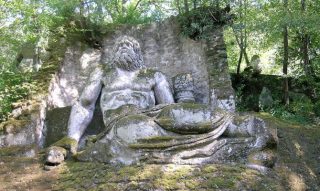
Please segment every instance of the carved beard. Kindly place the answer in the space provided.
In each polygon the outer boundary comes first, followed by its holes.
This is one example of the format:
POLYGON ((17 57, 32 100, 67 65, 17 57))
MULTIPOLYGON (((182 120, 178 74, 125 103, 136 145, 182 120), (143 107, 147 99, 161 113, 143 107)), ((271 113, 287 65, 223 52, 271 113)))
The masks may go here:
POLYGON ((114 58, 114 62, 115 66, 121 69, 127 70, 128 71, 132 71, 137 70, 142 68, 143 64, 142 56, 137 53, 132 49, 134 48, 122 48, 120 47, 116 53, 114 58))

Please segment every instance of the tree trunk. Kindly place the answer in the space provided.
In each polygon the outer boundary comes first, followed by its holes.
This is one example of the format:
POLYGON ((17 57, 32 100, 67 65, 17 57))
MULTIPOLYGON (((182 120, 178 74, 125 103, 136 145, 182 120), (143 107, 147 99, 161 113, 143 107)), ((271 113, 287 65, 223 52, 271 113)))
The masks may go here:
POLYGON ((196 9, 197 5, 197 0, 193 0, 193 8, 196 9))
POLYGON ((184 4, 185 12, 188 13, 189 11, 189 9, 188 0, 184 0, 184 4))
POLYGON ((309 47, 309 35, 307 34, 303 34, 302 41, 302 48, 303 62, 304 70, 306 75, 311 75, 311 71, 312 69, 310 64, 308 51, 309 47))
MULTIPOLYGON (((288 45, 288 28, 286 23, 283 30, 283 44, 284 48, 283 63, 283 73, 284 77, 283 86, 283 100, 285 104, 285 105, 289 105, 289 91, 288 78, 287 74, 288 68, 288 62, 289 58, 288 53, 289 46, 288 45)), ((284 8, 287 15, 288 7, 288 0, 284 0, 284 8)))
POLYGON ((241 75, 240 74, 241 65, 243 54, 242 48, 241 50, 240 48, 240 53, 237 67, 237 76, 241 75))
MULTIPOLYGON (((239 32, 238 32, 232 27, 236 40, 237 43, 240 49, 240 53, 237 68, 237 75, 241 74, 240 73, 242 60, 244 56, 245 61, 248 67, 250 61, 249 60, 248 55, 246 51, 247 43, 247 33, 246 28, 240 28, 239 32), (237 33, 240 33, 238 36, 237 33)), ((243 5, 243 0, 240 0, 239 3, 239 18, 242 19, 244 18, 244 14, 247 14, 242 11, 243 5)), ((245 12, 246 10, 246 6, 244 10, 245 12)), ((244 20, 244 25, 246 24, 244 20)), ((218 2, 217 0, 216 2, 218 2)), ((246 4, 246 1, 245 2, 246 4)))
POLYGON ((247 66, 249 66, 250 62, 248 55, 246 51, 246 46, 244 46, 243 49, 244 58, 247 66))
MULTIPOLYGON (((309 44, 310 38, 305 29, 305 27, 303 27, 302 38, 302 42, 301 47, 302 53, 303 65, 304 71, 306 75, 312 75, 312 67, 309 58, 309 44)), ((301 0, 301 6, 302 14, 305 14, 306 10, 306 0, 301 0)))
POLYGON ((247 23, 246 19, 247 13, 247 8, 248 4, 247 0, 244 0, 244 18, 243 16, 244 20, 244 34, 242 38, 243 38, 243 50, 245 61, 247 66, 249 66, 250 62, 246 51, 248 38, 247 27, 246 29, 247 23))
POLYGON ((285 105, 289 105, 289 91, 288 78, 287 74, 288 68, 288 31, 287 26, 284 27, 283 38, 284 51, 283 68, 284 79, 283 84, 284 95, 283 97, 285 105))

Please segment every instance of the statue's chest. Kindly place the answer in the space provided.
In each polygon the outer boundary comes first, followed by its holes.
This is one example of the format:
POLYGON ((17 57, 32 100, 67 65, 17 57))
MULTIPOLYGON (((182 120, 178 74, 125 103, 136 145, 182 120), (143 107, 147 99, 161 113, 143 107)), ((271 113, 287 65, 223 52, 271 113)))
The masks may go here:
POLYGON ((142 90, 148 91, 152 90, 155 84, 155 80, 147 77, 131 76, 119 76, 117 77, 112 77, 108 79, 103 80, 104 88, 109 91, 120 90, 126 89, 130 89, 135 91, 139 91, 142 90))

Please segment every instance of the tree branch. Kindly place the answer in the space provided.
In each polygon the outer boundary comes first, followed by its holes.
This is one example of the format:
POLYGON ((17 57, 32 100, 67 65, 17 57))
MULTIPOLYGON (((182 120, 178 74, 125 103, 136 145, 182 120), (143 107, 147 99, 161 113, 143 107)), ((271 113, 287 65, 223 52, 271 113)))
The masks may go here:
POLYGON ((138 1, 135 6, 134 9, 135 11, 142 0, 138 0, 138 1))

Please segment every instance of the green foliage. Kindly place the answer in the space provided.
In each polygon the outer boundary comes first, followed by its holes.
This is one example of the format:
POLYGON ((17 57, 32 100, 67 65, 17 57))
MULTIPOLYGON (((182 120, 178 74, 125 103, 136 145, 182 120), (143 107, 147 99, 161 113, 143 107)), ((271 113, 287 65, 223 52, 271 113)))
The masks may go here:
POLYGON ((258 104, 259 100, 259 96, 255 94, 251 94, 247 95, 246 90, 247 89, 246 85, 242 84, 243 85, 238 86, 236 90, 236 105, 237 111, 241 111, 239 112, 251 110, 256 111, 258 111, 259 107, 258 104))
POLYGON ((5 120, 8 116, 9 112, 11 112, 12 108, 11 104, 19 100, 24 98, 28 95, 32 85, 30 84, 31 80, 31 75, 27 73, 24 74, 16 73, 9 71, 0 71, 0 77, 1 75, 0 82, 0 121, 1 121, 5 120))
POLYGON ((209 32, 218 25, 220 25, 226 22, 227 20, 226 13, 221 10, 214 7, 200 7, 195 9, 194 9, 181 15, 179 15, 178 20, 180 24, 181 28, 181 31, 182 35, 187 36, 193 39, 204 39, 209 37, 208 31, 209 32))
MULTIPOLYGON (((0 121, 5 119, 11 110, 11 104, 19 100, 27 97, 32 88, 31 74, 20 73, 17 69, 22 57, 22 49, 28 45, 34 48, 28 49, 33 54, 39 56, 46 50, 53 48, 51 44, 56 44, 64 37, 69 43, 74 40, 86 42, 89 46, 100 49, 103 36, 110 31, 115 29, 117 25, 126 24, 136 24, 147 23, 156 18, 161 18, 161 10, 157 8, 151 10, 148 8, 159 4, 144 0, 118 1, 114 0, 102 1, 97 0, 89 1, 70 0, 70 1, 51 0, 37 1, 39 0, 23 1, 0 1, 0 48, 1 52, 0 57, 0 121)), ((58 49, 64 50, 60 46, 58 49)))
POLYGON ((305 89, 306 85, 304 80, 291 79, 293 85, 293 89, 298 92, 303 92, 301 93, 290 92, 289 96, 290 98, 290 104, 286 107, 282 101, 282 88, 281 90, 282 79, 275 76, 261 75, 253 75, 253 73, 247 70, 243 72, 242 71, 241 76, 232 75, 232 79, 233 85, 236 91, 236 107, 238 111, 262 111, 267 112, 278 118, 304 124, 314 123, 313 122, 315 118, 315 114, 320 114, 319 105, 320 105, 319 101, 313 102, 311 95, 306 94, 308 89, 305 89), (259 106, 259 97, 263 87, 267 87, 271 91, 271 95, 274 101, 271 107, 267 108, 263 108, 263 111, 259 106))
MULTIPOLYGON (((283 105, 280 101, 277 101, 274 107, 272 108, 268 111, 271 115, 280 119, 287 120, 296 123, 304 124, 308 124, 312 123, 312 119, 310 115, 305 115, 305 112, 301 115, 302 114, 297 110, 299 112, 295 113, 291 111, 297 109, 296 107, 287 107, 283 105)), ((305 107, 309 108, 310 106, 307 104, 305 107)), ((299 106, 304 106, 301 102, 299 106)))
POLYGON ((308 95, 314 102, 317 101, 318 97, 320 94, 320 78, 319 78, 315 76, 310 76, 302 75, 304 76, 300 76, 295 80, 296 86, 300 87, 300 89, 308 95))
POLYGON ((269 112, 274 116, 282 119, 300 123, 304 124, 311 123, 314 117, 314 105, 311 100, 311 99, 306 96, 305 94, 301 93, 290 93, 289 98, 290 96, 290 102, 289 106, 284 106, 282 102, 279 101, 281 100, 277 100, 272 109, 267 112, 269 112))
POLYGON ((320 117, 320 101, 317 101, 314 105, 314 112, 317 117, 320 117))
POLYGON ((228 63, 229 69, 230 72, 235 73, 236 73, 237 67, 238 58, 239 54, 239 50, 240 50, 233 32, 231 27, 225 27, 224 30, 224 38, 226 46, 228 63))
POLYGON ((152 18, 150 17, 144 16, 142 11, 136 9, 134 4, 132 2, 127 8, 125 13, 124 14, 120 14, 115 17, 113 23, 118 24, 133 24, 131 25, 139 24, 148 23, 152 21, 152 18))

